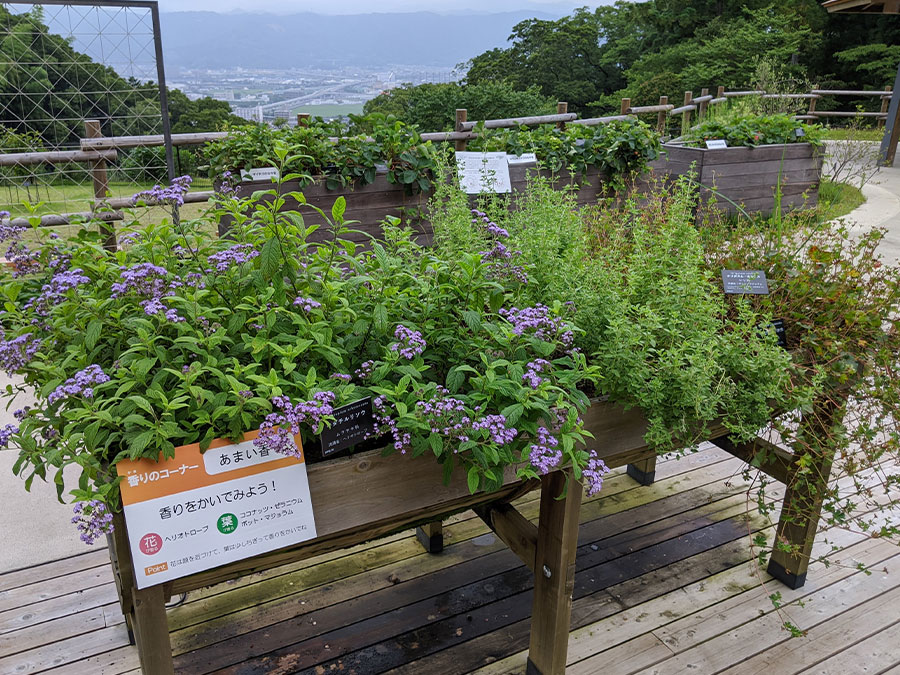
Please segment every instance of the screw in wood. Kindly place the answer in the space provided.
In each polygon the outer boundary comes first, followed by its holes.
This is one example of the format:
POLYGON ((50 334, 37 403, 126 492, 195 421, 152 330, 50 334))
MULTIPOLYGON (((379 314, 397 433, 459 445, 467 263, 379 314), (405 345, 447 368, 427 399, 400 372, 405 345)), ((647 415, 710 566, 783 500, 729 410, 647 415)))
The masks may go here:
POLYGON ((549 566, 545 565, 543 567, 543 573, 546 578, 551 578, 552 574, 551 570, 550 570, 549 566))

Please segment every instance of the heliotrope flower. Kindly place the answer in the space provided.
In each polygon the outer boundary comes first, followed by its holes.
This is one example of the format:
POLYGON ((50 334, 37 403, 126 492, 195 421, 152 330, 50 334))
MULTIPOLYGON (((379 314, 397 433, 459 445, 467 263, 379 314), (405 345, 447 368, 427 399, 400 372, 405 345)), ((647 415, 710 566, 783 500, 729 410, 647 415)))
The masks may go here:
POLYGON ((422 332, 412 330, 400 324, 395 327, 394 337, 399 341, 390 346, 391 351, 399 352, 400 356, 411 361, 416 356, 422 354, 427 345, 421 333, 422 332))
POLYGON ((75 396, 83 396, 86 398, 92 398, 94 393, 92 385, 102 384, 110 380, 109 376, 105 374, 101 367, 95 363, 77 373, 55 389, 47 398, 48 403, 52 404, 63 399, 75 396))
POLYGON ((301 456, 300 450, 296 446, 293 437, 300 432, 300 424, 308 424, 314 428, 318 426, 322 419, 333 414, 334 392, 325 391, 314 394, 313 400, 292 404, 287 396, 277 396, 272 399, 272 404, 279 411, 268 414, 259 428, 259 436, 253 441, 256 446, 290 456, 301 456))
POLYGON ((184 204, 184 196, 188 191, 192 178, 188 175, 175 178, 168 187, 163 187, 156 185, 151 189, 139 192, 132 196, 131 200, 132 204, 137 204, 140 200, 152 204, 164 204, 180 206, 184 204))
POLYGON ((602 459, 599 459, 595 450, 591 450, 589 454, 589 458, 587 466, 583 471, 583 475, 588 487, 588 495, 592 496, 600 492, 603 482, 603 476, 610 472, 609 468, 602 459))
POLYGON ((558 466, 562 458, 562 452, 558 447, 559 443, 558 439, 554 437, 548 429, 542 426, 537 429, 537 437, 534 444, 531 445, 530 450, 529 460, 533 467, 541 474, 546 474, 558 466))
POLYGON ((77 502, 73 508, 74 516, 70 522, 76 525, 82 541, 87 544, 91 545, 99 538, 114 530, 112 514, 104 503, 98 500, 93 500, 86 502, 77 502))

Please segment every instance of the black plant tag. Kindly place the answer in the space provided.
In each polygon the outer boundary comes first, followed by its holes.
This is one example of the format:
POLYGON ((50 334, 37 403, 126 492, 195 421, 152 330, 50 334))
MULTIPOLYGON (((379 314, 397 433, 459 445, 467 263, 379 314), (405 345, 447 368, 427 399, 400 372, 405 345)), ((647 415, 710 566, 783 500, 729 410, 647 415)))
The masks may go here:
POLYGON ((331 427, 324 430, 321 435, 322 456, 328 456, 359 443, 374 432, 375 422, 372 409, 372 398, 368 397, 335 409, 334 413, 335 421, 331 427))

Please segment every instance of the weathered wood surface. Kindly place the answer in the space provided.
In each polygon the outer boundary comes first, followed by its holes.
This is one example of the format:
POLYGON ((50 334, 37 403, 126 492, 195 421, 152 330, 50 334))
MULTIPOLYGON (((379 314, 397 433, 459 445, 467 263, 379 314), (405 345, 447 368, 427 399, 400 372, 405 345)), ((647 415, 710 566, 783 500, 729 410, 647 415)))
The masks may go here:
POLYGON ((654 171, 670 179, 692 172, 699 184, 701 198, 706 204, 714 199, 715 207, 729 213, 737 212, 739 206, 748 213, 771 213, 776 207, 776 191, 780 191, 782 209, 812 208, 818 203, 818 192, 823 156, 813 145, 806 143, 780 145, 713 149, 669 145, 664 146, 665 154, 651 165, 654 171))
MULTIPOLYGON (((776 586, 764 591, 754 576, 747 534, 761 525, 744 521, 745 497, 736 475, 743 463, 720 451, 707 448, 678 460, 659 461, 656 485, 642 489, 618 470, 607 478, 602 495, 582 503, 578 559, 591 554, 594 558, 577 568, 567 673, 702 672, 752 673, 853 672, 858 664, 872 665, 871 672, 900 672, 900 654, 896 650, 898 554, 896 545, 836 528, 827 535, 838 548, 828 569, 816 562, 806 587, 792 591, 776 586), (766 594, 779 589, 791 620, 810 631, 806 639, 791 640, 781 626, 766 594), (871 577, 854 568, 858 562, 873 567, 871 577), (736 539, 711 534, 729 526, 736 539)), ((395 663, 395 673, 464 673, 477 669, 481 675, 523 674, 528 646, 530 594, 523 564, 469 511, 446 521, 447 549, 437 557, 422 552, 411 532, 189 594, 187 603, 167 611, 178 673, 239 672, 342 672, 377 673, 395 663)), ((0 592, 30 586, 32 595, 20 595, 15 607, 0 616, 34 619, 0 622, 0 673, 61 673, 77 675, 139 674, 138 650, 128 644, 103 550, 0 576, 0 592), (106 585, 81 588, 77 577, 64 584, 66 577, 93 568, 105 568, 106 585), (40 595, 44 580, 61 580, 53 598, 40 595), (80 595, 78 608, 66 598, 80 595)), ((538 497, 533 492, 515 504, 530 519, 537 517, 538 497)), ((829 554, 830 544, 819 543, 814 554, 829 554)))

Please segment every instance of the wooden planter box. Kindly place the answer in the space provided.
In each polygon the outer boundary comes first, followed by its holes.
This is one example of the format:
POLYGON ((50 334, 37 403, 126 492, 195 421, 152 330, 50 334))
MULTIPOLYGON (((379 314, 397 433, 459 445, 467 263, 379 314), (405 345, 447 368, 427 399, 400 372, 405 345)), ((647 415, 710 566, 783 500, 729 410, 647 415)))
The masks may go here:
MULTIPOLYGON (((136 587, 124 516, 117 514, 109 547, 121 605, 131 635, 137 642, 143 673, 165 675, 174 673, 165 603, 173 594, 186 592, 366 541, 419 525, 420 539, 432 553, 440 550, 440 519, 471 507, 534 573, 535 582, 528 673, 562 675, 565 669, 582 490, 575 484, 565 488, 570 471, 558 471, 536 480, 520 481, 512 468, 507 469, 504 486, 498 492, 469 494, 464 471, 456 470, 448 486, 442 483, 442 467, 430 456, 414 458, 398 454, 382 456, 379 449, 317 463, 307 468, 318 537, 309 541, 140 590, 136 587), (540 486, 541 493, 538 525, 532 524, 509 504, 512 500, 540 486)), ((610 467, 628 465, 628 474, 646 486, 654 480, 656 456, 643 440, 648 424, 640 411, 596 400, 584 415, 586 427, 596 438, 591 444, 610 467)), ((778 540, 796 543, 800 550, 791 553, 773 552, 768 571, 795 588, 804 582, 817 516, 788 516, 779 523, 778 540)), ((790 486, 794 472, 791 454, 767 445, 762 470, 788 485, 786 503, 797 495, 790 486)), ((734 445, 725 438, 722 426, 710 430, 716 444, 748 462, 754 456, 757 445, 734 445)))
POLYGON ((673 178, 693 171, 701 186, 701 198, 705 203, 715 199, 715 207, 728 213, 736 213, 738 209, 733 202, 741 206, 746 212, 768 214, 774 211, 776 189, 780 183, 782 209, 812 208, 817 205, 819 184, 824 154, 808 142, 789 144, 711 149, 688 147, 667 144, 663 146, 664 154, 650 165, 654 171, 673 178))
MULTIPOLYGON (((385 174, 378 174, 374 182, 363 186, 350 186, 341 189, 329 190, 322 179, 301 188, 298 181, 289 181, 278 187, 269 181, 244 181, 235 188, 236 197, 247 198, 254 192, 276 188, 283 193, 298 191, 303 193, 309 205, 319 208, 330 216, 332 206, 339 196, 344 196, 347 204, 344 220, 357 220, 351 227, 366 234, 350 233, 347 238, 362 244, 368 241, 368 235, 380 239, 384 238, 381 223, 387 216, 398 217, 407 226, 413 229, 415 241, 427 245, 432 241, 433 233, 426 209, 431 192, 408 194, 402 185, 389 183, 385 174)), ((595 168, 591 168, 585 174, 573 177, 567 171, 552 177, 548 171, 541 171, 541 175, 552 178, 554 187, 560 190, 574 184, 574 195, 578 205, 593 204, 605 193, 606 177, 595 168)), ((525 190, 528 174, 536 171, 534 165, 515 165, 510 167, 513 206, 516 202, 515 195, 525 190)), ((282 210, 302 212, 306 225, 325 225, 325 221, 313 209, 300 206, 294 199, 288 199, 282 210)), ((231 226, 231 218, 219 222, 219 233, 222 237, 231 226)), ((323 240, 329 236, 325 229, 312 234, 311 241, 323 240)), ((473 209, 477 202, 477 196, 473 195, 469 199, 473 209)))

